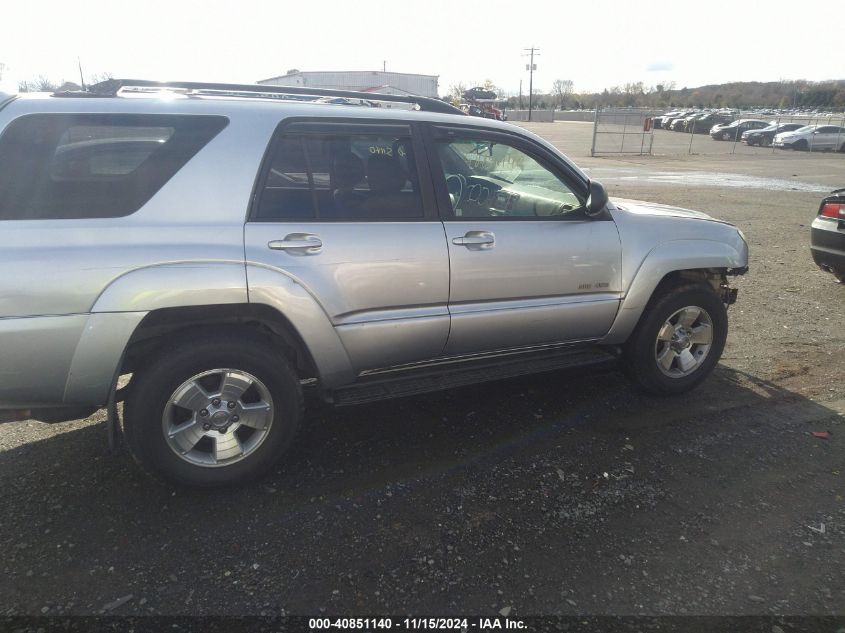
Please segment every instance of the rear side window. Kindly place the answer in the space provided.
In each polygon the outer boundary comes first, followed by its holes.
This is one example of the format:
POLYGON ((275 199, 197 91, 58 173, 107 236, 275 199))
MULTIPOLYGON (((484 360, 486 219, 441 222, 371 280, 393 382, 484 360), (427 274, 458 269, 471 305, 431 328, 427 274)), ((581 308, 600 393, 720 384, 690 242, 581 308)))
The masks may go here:
POLYGON ((126 216, 138 210, 180 169, 228 123, 226 117, 185 115, 33 114, 21 117, 10 123, 0 138, 0 220, 105 218, 126 216))
POLYGON ((417 169, 409 128, 402 126, 381 127, 327 124, 323 126, 288 126, 275 140, 251 218, 255 221, 318 220, 368 220, 418 219, 423 217, 423 206, 417 169))

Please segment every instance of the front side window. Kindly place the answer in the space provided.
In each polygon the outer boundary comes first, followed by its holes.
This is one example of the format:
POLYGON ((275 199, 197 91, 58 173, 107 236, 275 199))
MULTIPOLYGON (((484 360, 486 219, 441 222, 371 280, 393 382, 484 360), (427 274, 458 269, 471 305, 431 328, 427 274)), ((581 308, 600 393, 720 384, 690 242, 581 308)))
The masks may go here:
POLYGON ((423 206, 417 169, 409 130, 395 133, 369 133, 363 125, 360 131, 299 131, 294 127, 282 133, 274 144, 267 173, 251 218, 257 221, 312 220, 370 220, 419 219, 423 217, 423 206))
POLYGON ((0 137, 0 220, 67 219, 121 217, 137 211, 180 169, 228 123, 226 117, 181 115, 31 114, 12 121, 0 137))
POLYGON ((455 218, 579 218, 585 202, 567 184, 532 156, 513 146, 496 140, 479 138, 455 138, 437 141, 437 151, 448 191, 452 213, 455 218))

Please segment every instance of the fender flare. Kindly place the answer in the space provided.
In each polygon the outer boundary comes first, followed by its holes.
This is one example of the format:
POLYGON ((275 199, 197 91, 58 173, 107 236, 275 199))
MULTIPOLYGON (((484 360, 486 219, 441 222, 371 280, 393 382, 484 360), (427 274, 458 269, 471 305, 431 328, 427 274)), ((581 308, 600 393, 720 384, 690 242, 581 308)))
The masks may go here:
POLYGON ((305 344, 317 370, 321 388, 327 390, 352 382, 357 376, 346 350, 333 324, 322 306, 303 284, 289 275, 275 268, 247 262, 246 271, 249 284, 249 303, 267 305, 282 314, 290 323, 305 344))
POLYGON ((747 266, 748 252, 745 243, 734 245, 723 242, 710 240, 676 240, 660 244, 650 251, 642 261, 627 291, 622 299, 618 313, 610 330, 600 342, 604 344, 620 344, 626 341, 638 323, 642 313, 660 282, 670 273, 684 270, 707 269, 739 269, 747 266))
POLYGON ((247 302, 246 278, 242 262, 199 261, 158 264, 131 270, 115 278, 100 294, 91 306, 85 327, 75 349, 65 385, 63 401, 70 404, 106 404, 111 397, 125 350, 138 325, 149 312, 162 308, 247 302))

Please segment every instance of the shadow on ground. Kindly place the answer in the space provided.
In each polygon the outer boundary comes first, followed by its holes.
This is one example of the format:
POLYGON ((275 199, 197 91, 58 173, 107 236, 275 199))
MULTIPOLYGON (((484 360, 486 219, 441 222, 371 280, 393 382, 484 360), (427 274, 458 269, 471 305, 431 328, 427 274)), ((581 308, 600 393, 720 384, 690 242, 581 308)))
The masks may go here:
MULTIPOLYGON (((130 595, 113 613, 222 614, 494 613, 509 605, 515 614, 571 613, 834 613, 845 600, 840 578, 843 542, 840 467, 842 418, 833 409, 722 365, 702 387, 685 397, 658 399, 639 395, 616 371, 555 373, 384 403, 311 413, 299 442, 273 475, 248 487, 209 493, 178 489, 147 479, 125 453, 109 454, 102 424, 67 423, 50 428, 57 434, 0 452, 0 545, 3 555, 0 614, 94 614, 130 595), (835 431, 829 440, 812 437, 816 430, 835 431)), ((20 433, 32 422, 4 426, 4 432, 20 433)))

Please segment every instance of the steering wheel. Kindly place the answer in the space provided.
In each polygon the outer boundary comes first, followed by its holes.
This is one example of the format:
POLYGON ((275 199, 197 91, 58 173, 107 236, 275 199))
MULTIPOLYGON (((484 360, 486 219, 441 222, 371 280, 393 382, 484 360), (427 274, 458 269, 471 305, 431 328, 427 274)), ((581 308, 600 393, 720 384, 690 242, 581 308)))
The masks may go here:
POLYGON ((465 177, 461 174, 451 174, 446 177, 447 190, 452 200, 453 210, 457 210, 462 202, 467 182, 465 177))

